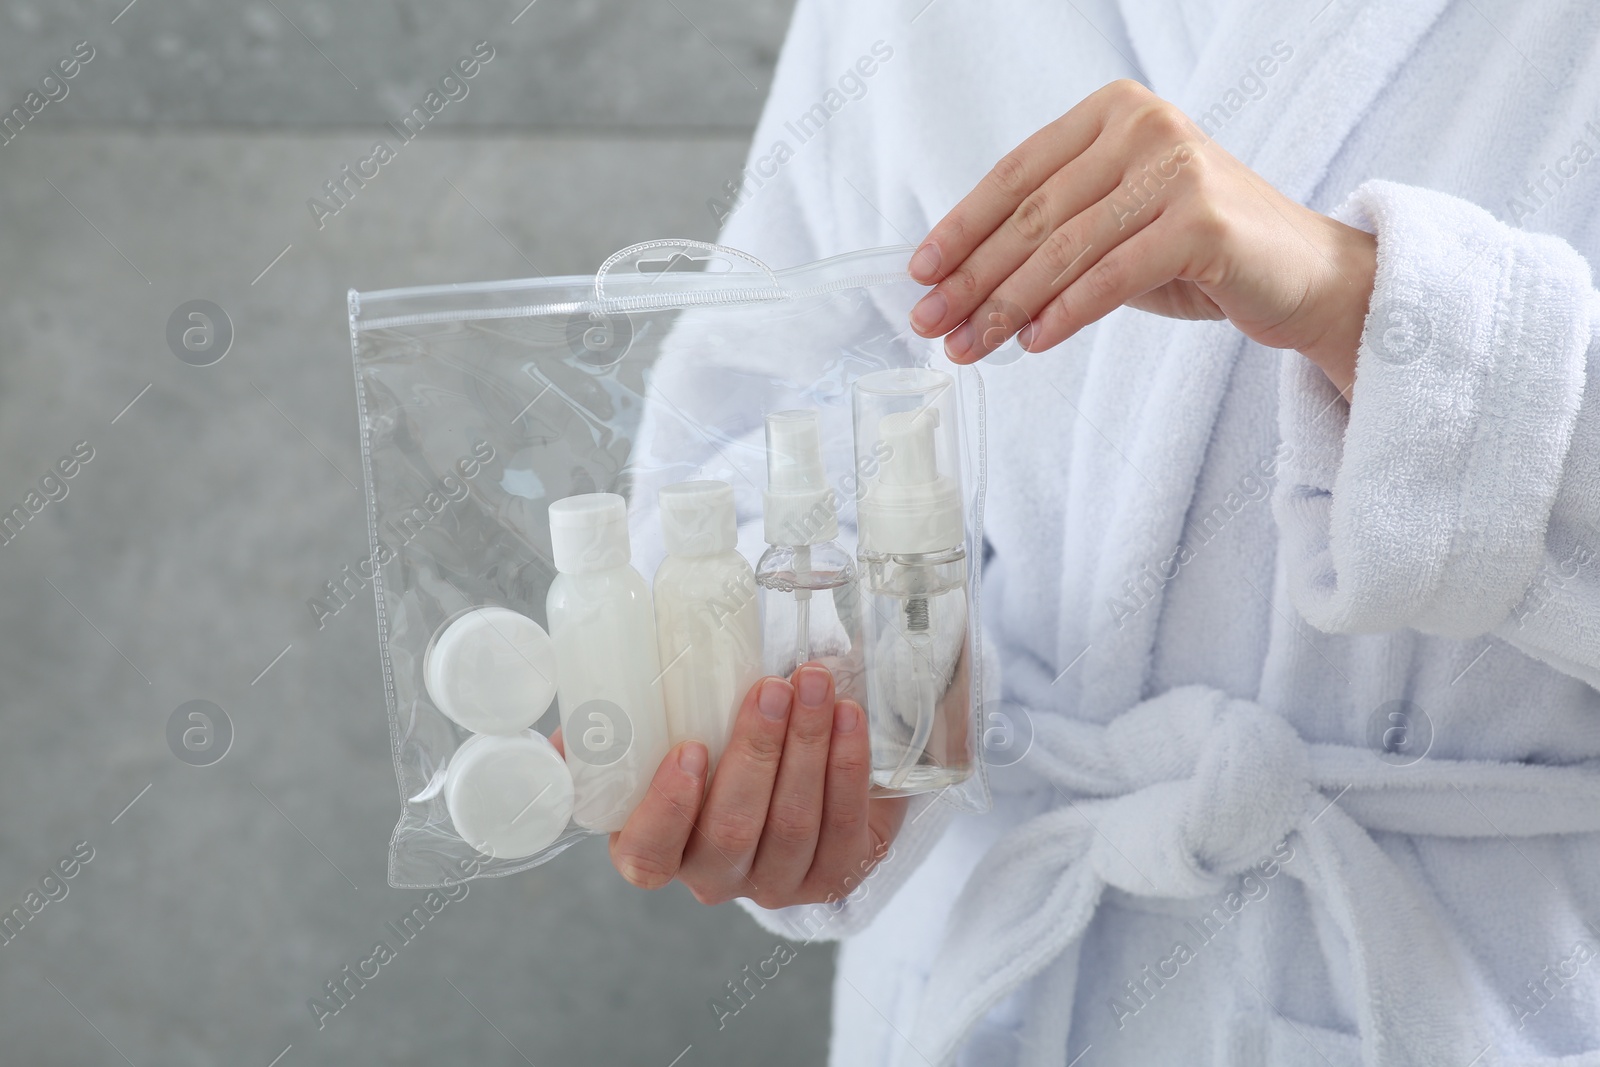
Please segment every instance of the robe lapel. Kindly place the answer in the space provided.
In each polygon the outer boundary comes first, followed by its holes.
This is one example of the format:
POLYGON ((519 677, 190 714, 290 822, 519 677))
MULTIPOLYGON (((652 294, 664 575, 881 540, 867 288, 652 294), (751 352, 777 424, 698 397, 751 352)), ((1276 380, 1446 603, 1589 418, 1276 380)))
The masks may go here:
MULTIPOLYGON (((1246 341, 1227 323, 1180 323, 1122 309, 1100 325, 1080 391, 1064 397, 1063 416, 1076 419, 1072 460, 1066 475, 1067 511, 1062 561, 1059 669, 1074 665, 1053 685, 1056 705, 1079 717, 1104 722, 1144 698, 1161 603, 1161 569, 1176 553, 1228 380, 1246 341), (1119 618, 1108 608, 1113 597, 1127 603, 1130 582, 1145 606, 1119 618)), ((1210 115, 1216 141, 1291 198, 1307 204, 1353 128, 1439 15, 1447 0, 1307 0, 1288 5, 1277 0, 1231 0, 1174 101, 1198 122, 1210 115)), ((1130 27, 1148 15, 1142 0, 1121 0, 1130 27)), ((1153 83, 1171 81, 1163 74, 1151 73, 1153 83)))
POLYGON ((1213 9, 1219 0, 1143 0, 1136 4, 1123 0, 1120 4, 1126 35, 1134 50, 1133 59, 1149 87, 1165 99, 1176 100, 1193 77, 1199 56, 1212 40, 1217 14, 1213 9))

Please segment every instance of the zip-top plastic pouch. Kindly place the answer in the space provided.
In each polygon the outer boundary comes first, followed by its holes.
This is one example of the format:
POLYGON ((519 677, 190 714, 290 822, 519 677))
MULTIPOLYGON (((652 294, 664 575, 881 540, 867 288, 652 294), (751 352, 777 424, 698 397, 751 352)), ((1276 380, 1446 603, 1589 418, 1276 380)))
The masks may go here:
POLYGON ((757 679, 818 661, 833 671, 837 693, 866 709, 874 795, 935 794, 935 802, 981 812, 990 802, 980 751, 981 637, 978 620, 984 479, 982 382, 974 369, 956 367, 905 324, 922 288, 904 272, 911 248, 871 249, 776 272, 733 248, 669 239, 619 251, 593 275, 349 293, 349 308, 382 667, 402 812, 391 841, 389 879, 394 886, 434 886, 515 872, 545 861, 586 835, 620 829, 671 746, 690 737, 707 743, 714 773, 738 708, 757 679))

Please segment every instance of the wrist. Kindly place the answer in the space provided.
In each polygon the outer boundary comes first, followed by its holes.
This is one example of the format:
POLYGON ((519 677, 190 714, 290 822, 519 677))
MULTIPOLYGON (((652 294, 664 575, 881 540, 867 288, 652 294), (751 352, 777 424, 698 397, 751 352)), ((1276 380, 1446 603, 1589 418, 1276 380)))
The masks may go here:
POLYGON ((1320 215, 1325 240, 1321 242, 1324 269, 1322 282, 1313 298, 1314 327, 1307 333, 1315 340, 1297 347, 1298 351, 1317 366, 1348 399, 1355 379, 1357 357, 1376 281, 1377 243, 1374 235, 1320 215))

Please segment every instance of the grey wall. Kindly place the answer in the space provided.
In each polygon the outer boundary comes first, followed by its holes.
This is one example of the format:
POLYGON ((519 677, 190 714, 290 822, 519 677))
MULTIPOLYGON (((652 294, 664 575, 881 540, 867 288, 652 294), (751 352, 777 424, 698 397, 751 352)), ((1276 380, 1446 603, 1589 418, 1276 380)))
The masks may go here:
POLYGON ((425 1064, 815 1064, 825 1056, 829 952, 811 946, 721 1032, 706 1004, 742 966, 771 956, 774 944, 735 908, 703 909, 678 887, 650 895, 624 885, 595 841, 534 872, 472 886, 320 1031, 305 1003, 422 895, 385 886, 385 849, 397 811, 369 596, 317 627, 305 601, 366 548, 343 293, 355 288, 592 270, 610 250, 650 236, 712 236, 706 201, 738 167, 788 14, 784 2, 537 3, 512 25, 521 3, 358 3, 142 1, 73 2, 0 4, 0 105, 9 110, 75 41, 90 40, 96 57, 0 151, 0 506, 20 505, 54 463, 86 441, 94 456, 0 553, 0 912, 17 906, 80 841, 94 849, 58 899, 0 938, 0 1025, 7 1063, 181 1065, 425 1064), (365 153, 376 130, 482 38, 497 50, 470 90, 319 230, 304 204, 339 167, 365 153), (169 314, 197 297, 220 304, 236 331, 229 355, 209 368, 180 363, 164 339, 169 314), (221 706, 235 731, 227 756, 209 767, 180 762, 165 737, 174 708, 199 698, 221 706))
POLYGON ((8 109, 76 42, 87 39, 98 52, 77 101, 51 125, 140 123, 300 128, 382 121, 412 106, 475 41, 488 40, 504 61, 479 97, 449 117, 453 124, 478 128, 675 131, 693 127, 747 135, 757 116, 791 5, 773 0, 651 0, 539 0, 525 10, 526 0, 347 0, 337 3, 296 0, 138 0, 121 15, 127 0, 39 0, 6 4, 0 16, 0 89, 8 109))

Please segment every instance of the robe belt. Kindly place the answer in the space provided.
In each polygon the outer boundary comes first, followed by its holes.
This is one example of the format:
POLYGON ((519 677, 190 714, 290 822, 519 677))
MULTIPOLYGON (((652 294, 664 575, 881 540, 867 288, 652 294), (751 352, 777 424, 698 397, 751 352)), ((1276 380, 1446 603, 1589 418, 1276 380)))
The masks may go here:
MULTIPOLYGON (((1503 1062, 1491 1045, 1480 980, 1429 895, 1372 840, 1369 830, 1458 838, 1505 838, 1600 832, 1600 769, 1428 758, 1400 767, 1368 748, 1305 742, 1283 718, 1259 705, 1199 686, 1176 689, 1136 706, 1104 727, 1056 716, 1038 716, 1027 765, 1062 793, 1066 803, 1016 826, 992 847, 961 892, 933 968, 912 1034, 908 1062, 949 1065, 969 1030, 990 1009, 1054 963, 1082 937, 1108 884, 1137 896, 1193 899, 1220 892, 1289 838, 1296 854, 1282 869, 1303 883, 1314 905, 1325 909, 1348 945, 1364 1059, 1369 1065, 1488 1065, 1503 1062)), ((1046 1012, 1023 1052, 1027 1067, 1064 1067, 1071 1005, 1061 1004, 1046 1012)))

